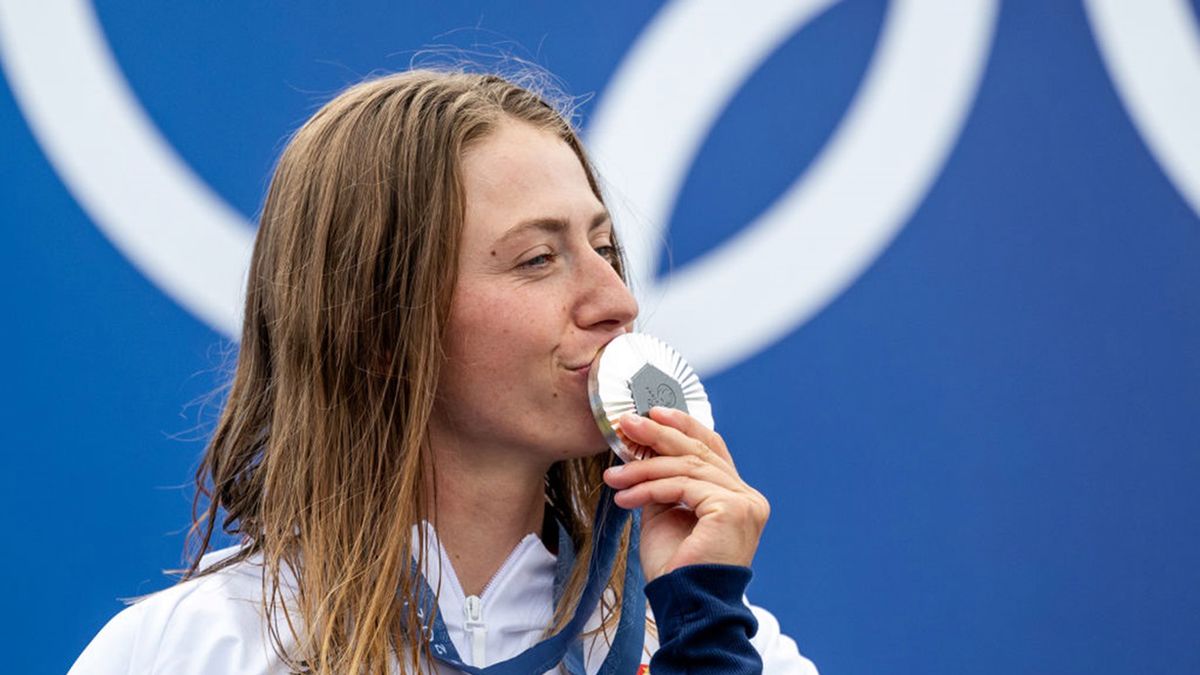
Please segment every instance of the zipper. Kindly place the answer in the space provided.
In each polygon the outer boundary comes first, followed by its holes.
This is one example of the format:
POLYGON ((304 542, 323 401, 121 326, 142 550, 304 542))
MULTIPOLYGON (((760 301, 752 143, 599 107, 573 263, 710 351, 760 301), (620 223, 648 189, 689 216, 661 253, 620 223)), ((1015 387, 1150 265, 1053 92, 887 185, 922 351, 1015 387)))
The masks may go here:
POLYGON ((485 666, 487 628, 482 619, 482 602, 480 596, 473 595, 466 597, 464 606, 465 620, 464 627, 470 639, 473 665, 481 668, 485 666))
POLYGON ((482 596, 487 594, 497 580, 502 579, 506 574, 516 563, 526 545, 527 536, 513 550, 478 595, 469 595, 464 598, 464 613, 465 619, 464 628, 469 638, 473 665, 481 668, 485 666, 487 628, 482 617, 482 596))
POLYGON ((500 567, 480 592, 479 597, 486 595, 489 589, 494 585, 497 580, 502 578, 509 569, 514 566, 516 562, 526 545, 526 540, 530 536, 535 535, 527 535, 509 554, 500 567))

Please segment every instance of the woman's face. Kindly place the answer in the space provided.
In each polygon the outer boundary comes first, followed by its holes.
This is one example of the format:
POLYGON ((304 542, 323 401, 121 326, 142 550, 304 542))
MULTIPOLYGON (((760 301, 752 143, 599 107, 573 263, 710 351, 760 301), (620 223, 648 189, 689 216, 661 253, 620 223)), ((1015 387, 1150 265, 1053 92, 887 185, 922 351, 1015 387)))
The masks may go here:
POLYGON ((526 457, 541 464, 601 452, 606 446, 592 418, 587 397, 588 366, 599 349, 616 336, 628 330, 637 313, 636 302, 614 268, 612 226, 605 208, 592 192, 579 159, 566 143, 552 134, 517 121, 507 121, 465 153, 462 167, 466 206, 457 280, 445 343, 446 356, 433 423, 435 442, 458 444, 462 450, 502 453, 506 457, 526 457))

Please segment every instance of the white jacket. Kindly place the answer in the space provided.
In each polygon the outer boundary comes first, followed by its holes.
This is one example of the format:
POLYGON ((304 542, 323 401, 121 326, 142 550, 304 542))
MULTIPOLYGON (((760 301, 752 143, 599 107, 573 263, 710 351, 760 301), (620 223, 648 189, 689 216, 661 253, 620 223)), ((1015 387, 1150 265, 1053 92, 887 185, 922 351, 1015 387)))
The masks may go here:
MULTIPOLYGON (((288 674, 288 670, 272 649, 262 604, 261 566, 253 559, 158 592, 123 610, 100 631, 69 671, 69 675, 165 674, 176 675, 228 674, 288 674)), ((430 528, 428 538, 431 554, 425 568, 426 577, 438 592, 439 609, 455 647, 466 664, 483 667, 513 657, 542 639, 553 615, 553 587, 556 559, 533 533, 522 540, 479 596, 466 596, 443 549, 430 528)), ((767 611, 751 605, 759 630, 751 642, 763 657, 764 673, 775 675, 816 675, 815 666, 798 652, 795 642, 781 633, 777 620, 767 611)), ((584 650, 589 674, 598 670, 607 653, 606 641, 598 635, 584 650)), ((648 630, 642 663, 647 665, 659 642, 648 630)), ((203 566, 235 552, 230 548, 207 555, 203 566)), ((446 675, 459 672, 439 663, 433 672, 446 675)), ((598 613, 590 620, 587 631, 599 626, 598 613)))

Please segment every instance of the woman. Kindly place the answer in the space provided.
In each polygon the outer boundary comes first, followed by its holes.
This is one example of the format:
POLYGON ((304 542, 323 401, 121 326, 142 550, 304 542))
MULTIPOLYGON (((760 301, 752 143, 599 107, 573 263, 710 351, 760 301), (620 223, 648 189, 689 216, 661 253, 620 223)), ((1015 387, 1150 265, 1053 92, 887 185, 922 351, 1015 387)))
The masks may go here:
POLYGON ((91 643, 72 672, 256 673, 302 671, 325 673, 450 672, 512 660, 506 672, 630 672, 649 662, 652 672, 754 672, 814 672, 769 615, 740 601, 769 506, 739 478, 722 439, 684 414, 660 409, 622 424, 631 439, 654 448, 659 456, 620 467, 592 421, 585 392, 589 363, 609 340, 630 329, 638 309, 623 280, 619 249, 594 176, 571 124, 539 95, 493 75, 414 71, 361 83, 332 100, 297 132, 279 161, 264 207, 249 276, 242 342, 230 395, 197 477, 208 503, 196 523, 197 552, 184 582, 125 609, 91 643), (216 521, 242 545, 209 554, 216 521), (645 596, 657 621, 646 621, 645 596))

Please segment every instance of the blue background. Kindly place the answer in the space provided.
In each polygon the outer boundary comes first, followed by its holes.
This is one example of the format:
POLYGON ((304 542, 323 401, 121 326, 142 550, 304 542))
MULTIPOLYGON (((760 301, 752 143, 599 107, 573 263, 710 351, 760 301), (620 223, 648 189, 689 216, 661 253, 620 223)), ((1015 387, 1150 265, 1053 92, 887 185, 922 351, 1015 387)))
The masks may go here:
MULTIPOLYGON (((1009 2, 1001 10, 990 58, 968 121, 936 183, 890 247, 848 290, 814 318, 754 358, 707 380, 719 421, 745 476, 771 499, 774 512, 755 565, 751 598, 768 607, 824 673, 1200 673, 1200 264, 1200 220, 1167 179, 1133 126, 1102 63, 1081 7, 1074 2, 1009 2)), ((151 284, 95 227, 50 167, 6 87, 0 87, 0 283, 7 313, 1 346, 7 358, 0 443, 7 460, 0 484, 6 612, 0 618, 8 673, 63 672, 125 598, 169 585, 161 570, 177 566, 190 509, 190 479, 220 400, 210 395, 223 381, 235 347, 151 284)), ((195 171, 248 219, 254 217, 283 138, 334 92, 372 71, 404 69, 416 48, 435 43, 496 45, 522 53, 558 74, 572 93, 602 92, 616 65, 657 8, 648 4, 342 2, 338 3, 125 3, 103 0, 95 8, 122 69, 150 117, 195 171)), ((677 267, 716 245, 764 209, 817 155, 857 89, 878 36, 886 2, 845 0, 794 34, 744 86, 707 140, 681 194, 669 235, 677 267)))

